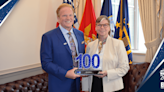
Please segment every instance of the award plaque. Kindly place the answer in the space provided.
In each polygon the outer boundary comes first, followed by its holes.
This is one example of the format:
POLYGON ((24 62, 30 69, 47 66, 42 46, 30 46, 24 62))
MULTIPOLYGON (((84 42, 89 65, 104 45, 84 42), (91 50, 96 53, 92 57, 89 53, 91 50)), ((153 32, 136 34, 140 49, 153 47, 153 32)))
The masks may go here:
POLYGON ((102 70, 100 66, 100 58, 98 54, 94 54, 92 57, 88 54, 84 54, 83 56, 83 54, 79 54, 78 57, 77 56, 75 60, 78 61, 78 69, 74 71, 76 73, 74 74, 81 75, 103 75, 98 73, 102 71, 102 70))
POLYGON ((98 73, 102 71, 103 70, 95 70, 83 69, 77 69, 76 71, 75 69, 75 74, 80 75, 103 75, 98 73))

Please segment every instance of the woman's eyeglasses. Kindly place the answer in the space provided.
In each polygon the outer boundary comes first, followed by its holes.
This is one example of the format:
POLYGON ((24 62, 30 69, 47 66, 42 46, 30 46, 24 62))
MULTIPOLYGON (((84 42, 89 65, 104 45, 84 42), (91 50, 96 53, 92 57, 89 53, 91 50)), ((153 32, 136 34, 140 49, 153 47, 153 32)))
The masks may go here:
POLYGON ((103 26, 105 28, 109 26, 109 24, 107 23, 105 24, 97 24, 98 27, 102 27, 103 26))

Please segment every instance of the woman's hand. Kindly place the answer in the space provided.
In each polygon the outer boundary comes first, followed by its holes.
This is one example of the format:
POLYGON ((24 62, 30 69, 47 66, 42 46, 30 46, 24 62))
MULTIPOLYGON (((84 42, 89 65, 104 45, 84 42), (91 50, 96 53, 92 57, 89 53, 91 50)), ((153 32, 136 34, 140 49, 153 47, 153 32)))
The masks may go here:
POLYGON ((90 92, 88 91, 83 91, 86 92, 90 92))
POLYGON ((93 75, 100 78, 101 78, 105 77, 106 75, 107 77, 107 71, 103 71, 98 73, 103 75, 93 75))

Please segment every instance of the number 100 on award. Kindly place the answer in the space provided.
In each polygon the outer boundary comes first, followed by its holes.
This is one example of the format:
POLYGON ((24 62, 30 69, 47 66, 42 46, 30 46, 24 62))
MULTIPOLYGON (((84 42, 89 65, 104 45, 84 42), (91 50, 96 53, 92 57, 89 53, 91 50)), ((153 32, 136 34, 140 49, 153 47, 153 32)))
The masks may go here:
POLYGON ((93 68, 98 68, 100 65, 100 59, 98 54, 94 54, 92 57, 88 54, 84 54, 84 55, 80 53, 75 59, 77 62, 78 60, 78 68, 81 69, 83 68, 87 69, 91 67, 91 64, 93 68), (96 62, 95 59, 96 57, 97 59, 97 64, 96 66, 94 62, 96 62))

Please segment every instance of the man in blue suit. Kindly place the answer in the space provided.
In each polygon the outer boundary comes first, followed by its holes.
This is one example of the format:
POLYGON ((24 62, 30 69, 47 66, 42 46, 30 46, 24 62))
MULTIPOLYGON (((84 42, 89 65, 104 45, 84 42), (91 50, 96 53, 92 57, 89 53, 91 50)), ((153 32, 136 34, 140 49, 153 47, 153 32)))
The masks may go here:
POLYGON ((48 86, 49 92, 80 92, 80 75, 76 75, 74 72, 76 68, 73 67, 73 61, 71 45, 69 39, 69 34, 67 33, 71 32, 72 37, 74 41, 75 46, 77 55, 80 53, 84 53, 85 52, 84 37, 83 33, 80 31, 72 27, 74 21, 74 17, 73 12, 74 14, 74 9, 69 4, 65 4, 65 3, 58 7, 57 12, 56 10, 58 22, 60 23, 59 27, 48 32, 44 34, 43 34, 42 38, 40 55, 41 57, 41 62, 43 70, 44 70, 48 73, 48 77, 49 81, 48 82, 48 86))

